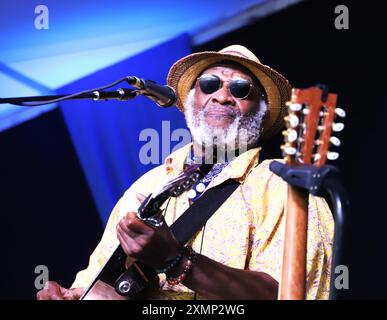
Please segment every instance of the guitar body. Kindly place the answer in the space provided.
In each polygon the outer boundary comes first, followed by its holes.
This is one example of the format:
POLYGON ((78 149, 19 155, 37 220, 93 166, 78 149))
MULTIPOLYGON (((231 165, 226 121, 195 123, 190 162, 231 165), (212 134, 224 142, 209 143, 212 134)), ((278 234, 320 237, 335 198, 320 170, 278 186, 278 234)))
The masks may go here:
POLYGON ((158 285, 158 278, 156 274, 152 269, 145 266, 126 256, 121 246, 118 246, 108 261, 81 298, 81 300, 122 300, 141 299, 145 296, 149 296, 156 285, 158 285), (127 286, 126 288, 122 286, 127 286))

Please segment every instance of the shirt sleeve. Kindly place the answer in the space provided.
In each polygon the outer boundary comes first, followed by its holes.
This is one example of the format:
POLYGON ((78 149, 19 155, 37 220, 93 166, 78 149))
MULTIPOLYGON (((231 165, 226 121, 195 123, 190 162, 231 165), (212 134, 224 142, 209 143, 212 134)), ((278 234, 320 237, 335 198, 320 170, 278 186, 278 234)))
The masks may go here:
POLYGON ((101 239, 99 243, 89 258, 89 263, 87 268, 77 273, 75 280, 71 287, 74 288, 81 288, 88 287, 93 281, 118 246, 119 242, 116 233, 116 226, 120 219, 128 212, 136 212, 140 204, 136 197, 138 192, 147 195, 154 190, 155 185, 158 185, 161 181, 165 181, 165 176, 161 173, 165 171, 164 166, 159 166, 149 171, 139 179, 127 190, 123 196, 117 203, 113 209, 108 221, 101 239))
MULTIPOLYGON (((254 208, 257 222, 252 230, 251 241, 251 254, 247 264, 248 269, 267 273, 280 283, 283 252, 285 224, 284 208, 286 203, 287 195, 287 184, 280 178, 269 171, 268 167, 270 162, 266 161, 260 165, 255 178, 263 184, 257 188, 256 198, 254 208)), ((306 293, 307 299, 327 299, 329 295, 330 269, 332 250, 332 245, 334 224, 332 214, 325 200, 321 198, 309 195, 308 214, 307 263, 307 272, 306 293)))
POLYGON ((115 227, 119 220, 118 220, 122 199, 120 199, 115 206, 110 216, 102 237, 99 243, 89 258, 89 262, 87 268, 77 273, 75 280, 71 287, 74 288, 81 288, 88 287, 92 282, 115 249, 118 245, 118 241, 116 235, 115 227))

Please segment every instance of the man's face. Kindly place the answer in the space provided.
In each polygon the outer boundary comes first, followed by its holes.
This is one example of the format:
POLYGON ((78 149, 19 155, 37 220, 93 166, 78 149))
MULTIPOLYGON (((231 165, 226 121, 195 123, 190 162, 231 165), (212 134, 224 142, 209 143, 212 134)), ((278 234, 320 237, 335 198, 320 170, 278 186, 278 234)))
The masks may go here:
POLYGON ((252 88, 249 95, 243 99, 237 98, 232 95, 229 89, 230 80, 240 79, 244 79, 249 81, 254 85, 252 77, 237 66, 216 66, 206 69, 201 75, 214 75, 220 78, 221 87, 215 92, 208 94, 204 93, 201 89, 198 82, 196 80, 193 111, 195 115, 204 109, 204 116, 208 126, 218 128, 227 129, 239 114, 243 116, 248 116, 251 112, 256 111, 259 106, 260 97, 257 88, 252 88))
POLYGON ((259 84, 255 83, 249 73, 241 67, 225 64, 210 67, 203 72, 200 77, 210 77, 217 76, 219 81, 215 81, 215 85, 213 85, 201 88, 198 79, 193 88, 188 95, 185 105, 185 116, 194 141, 198 145, 202 145, 209 149, 226 150, 238 150, 243 152, 249 148, 257 145, 262 132, 262 126, 267 110, 267 105, 261 93, 258 88, 259 84), (234 90, 242 87, 236 86, 230 91, 229 86, 231 81, 236 80, 241 83, 241 79, 249 81, 247 90, 234 90), (205 90, 209 88, 210 86, 211 90, 205 90))

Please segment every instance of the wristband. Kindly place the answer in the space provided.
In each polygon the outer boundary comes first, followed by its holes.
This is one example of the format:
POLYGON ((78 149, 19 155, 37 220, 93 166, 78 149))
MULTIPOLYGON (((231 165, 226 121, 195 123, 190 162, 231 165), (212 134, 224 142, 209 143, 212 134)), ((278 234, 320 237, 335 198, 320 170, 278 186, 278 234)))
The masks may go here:
POLYGON ((167 277, 166 279, 169 285, 177 285, 184 281, 186 279, 187 275, 192 268, 193 264, 196 262, 197 258, 197 254, 191 247, 187 246, 188 247, 185 247, 189 254, 188 259, 181 274, 177 277, 172 278, 168 276, 167 277))
POLYGON ((183 256, 183 248, 180 248, 179 251, 178 255, 173 259, 168 261, 166 266, 159 268, 155 268, 155 271, 158 273, 165 273, 167 272, 174 267, 182 260, 183 256))

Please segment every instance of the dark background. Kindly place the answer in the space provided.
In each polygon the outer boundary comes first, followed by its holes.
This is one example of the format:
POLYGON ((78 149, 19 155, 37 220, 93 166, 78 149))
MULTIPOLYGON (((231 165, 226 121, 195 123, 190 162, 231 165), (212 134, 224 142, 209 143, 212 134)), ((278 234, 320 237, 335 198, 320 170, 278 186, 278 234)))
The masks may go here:
POLYGON ((87 265, 88 257, 101 236, 103 230, 99 215, 96 209, 59 108, 42 116, 1 133, 0 138, 1 161, 0 172, 0 186, 2 223, 0 229, 1 261, 0 299, 34 299, 36 291, 33 281, 37 275, 34 271, 36 265, 46 265, 49 270, 49 278, 70 287, 76 272, 87 265))
MULTIPOLYGON (((286 76, 294 87, 308 87, 317 83, 328 84, 332 92, 338 93, 338 105, 346 110, 345 129, 339 136, 342 142, 339 160, 334 163, 342 171, 342 179, 351 199, 351 210, 348 218, 349 228, 345 238, 346 251, 343 260, 349 269, 349 289, 341 294, 341 299, 387 299, 384 271, 387 263, 385 234, 387 217, 384 205, 386 151, 385 134, 387 83, 386 77, 385 18, 377 1, 364 2, 315 0, 304 2, 259 21, 253 21, 247 26, 194 49, 194 51, 211 50, 217 51, 231 44, 244 44, 259 57, 263 63, 269 65, 286 76), (349 30, 337 30, 334 26, 334 9, 340 3, 349 7, 349 30)), ((73 280, 75 272, 86 265, 89 254, 99 240, 103 229, 60 111, 56 109, 4 132, 0 133, 1 164, 0 169, 0 184, 2 223, 0 227, 1 263, 0 299, 33 299, 36 291, 34 287, 34 269, 36 265, 48 265, 51 278, 68 287, 73 280)), ((279 149, 282 139, 280 134, 264 147, 264 158, 281 157, 279 149)))

